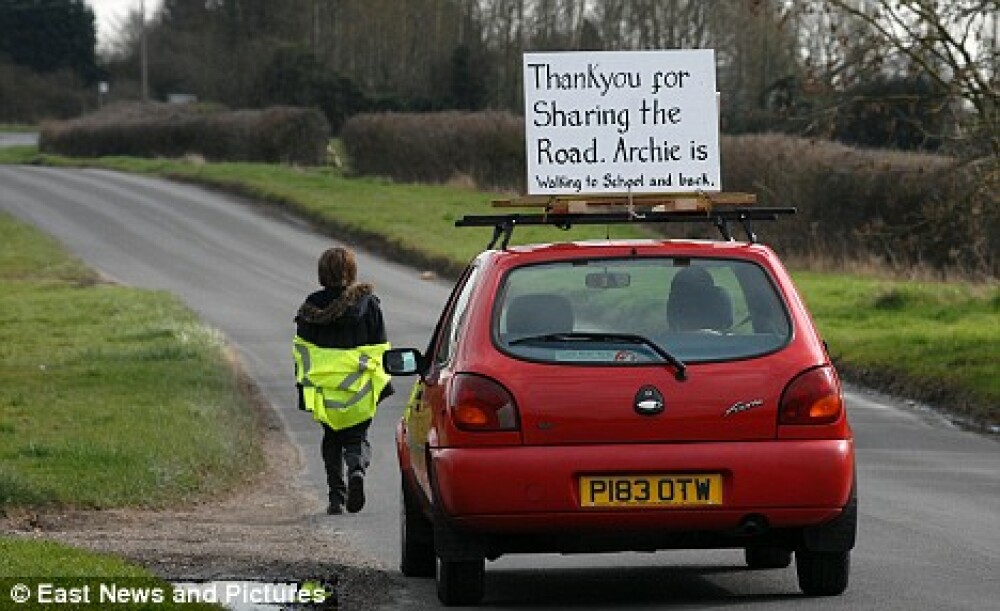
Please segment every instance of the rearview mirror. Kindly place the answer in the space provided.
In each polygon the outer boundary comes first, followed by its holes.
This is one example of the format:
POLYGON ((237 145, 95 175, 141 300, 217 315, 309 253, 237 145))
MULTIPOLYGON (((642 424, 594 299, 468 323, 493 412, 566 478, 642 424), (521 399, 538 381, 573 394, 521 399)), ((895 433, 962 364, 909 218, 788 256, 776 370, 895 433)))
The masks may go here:
POLYGON ((422 355, 418 350, 410 348, 388 349, 383 355, 383 366, 386 372, 392 375, 414 375, 420 373, 424 359, 422 355))
POLYGON ((629 286, 631 278, 629 273, 625 272, 617 272, 604 271, 600 272, 588 273, 585 278, 586 287, 594 289, 605 289, 624 288, 629 286))

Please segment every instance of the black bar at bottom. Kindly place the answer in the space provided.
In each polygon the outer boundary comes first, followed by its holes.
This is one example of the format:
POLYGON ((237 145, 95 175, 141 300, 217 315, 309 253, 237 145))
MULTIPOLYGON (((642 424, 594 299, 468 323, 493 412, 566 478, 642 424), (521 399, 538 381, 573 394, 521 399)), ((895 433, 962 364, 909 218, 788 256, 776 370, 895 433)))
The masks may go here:
POLYGON ((716 223, 720 221, 767 220, 776 220, 778 216, 796 214, 796 207, 769 207, 748 209, 743 208, 707 211, 687 211, 651 212, 632 214, 627 212, 590 214, 571 213, 563 214, 541 214, 467 215, 455 221, 455 227, 480 227, 504 225, 543 225, 566 226, 576 224, 612 224, 680 222, 701 222, 716 223))

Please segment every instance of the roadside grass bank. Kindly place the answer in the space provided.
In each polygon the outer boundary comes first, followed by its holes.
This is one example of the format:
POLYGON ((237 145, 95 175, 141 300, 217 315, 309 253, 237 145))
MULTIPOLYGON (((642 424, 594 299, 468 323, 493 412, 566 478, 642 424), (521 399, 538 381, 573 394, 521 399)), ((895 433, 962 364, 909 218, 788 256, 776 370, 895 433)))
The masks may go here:
POLYGON ((0 514, 28 507, 104 508, 126 506, 163 507, 229 491, 263 467, 255 415, 221 336, 205 326, 172 295, 103 283, 95 273, 64 252, 55 241, 13 218, 0 214, 0 430, 0 514))
MULTIPOLYGON (((231 489, 263 466, 254 417, 219 335, 204 327, 170 295, 105 284, 94 272, 66 254, 53 239, 6 215, 0 214, 0 431, 0 516, 60 507, 103 508, 126 506, 161 507, 211 496, 231 489)), ((78 587, 89 583, 95 593, 99 583, 162 589, 169 585, 146 570, 115 557, 87 552, 49 541, 0 535, 0 595, 6 597, 16 583, 26 583, 37 594, 38 583, 78 587)), ((170 604, 129 604, 128 609, 181 608, 170 604)), ((18 609, 52 608, 34 598, 18 609)), ((216 605, 184 605, 183 609, 220 609, 216 605)))
MULTIPOLYGON (((864 274, 816 273, 803 270, 794 274, 835 359, 848 380, 947 409, 977 428, 1000 427, 1000 381, 995 363, 1000 352, 1000 288, 996 283, 899 281, 864 274)), ((371 178, 349 178, 331 168, 308 169, 258 164, 210 164, 194 160, 151 160, 126 158, 70 159, 41 155, 31 146, 0 152, 0 162, 97 167, 158 175, 228 190, 277 204, 312 221, 336 237, 359 244, 406 263, 453 277, 489 241, 491 229, 453 230, 453 222, 463 214, 491 212, 489 202, 495 196, 460 187, 402 184, 371 178)), ((514 243, 607 237, 609 229, 599 226, 580 226, 569 234, 554 228, 518 227, 514 243)), ((611 237, 647 237, 640 227, 611 227, 611 237)))
MULTIPOLYGON (((0 147, 0 164, 41 164, 41 157, 38 153, 37 145, 26 145, 20 144, 6 147, 0 147)), ((17 132, 8 132, 12 134, 17 132)))
POLYGON ((854 275, 797 271, 793 275, 843 376, 856 383, 946 408, 971 426, 1000 427, 1000 287, 993 285, 889 280, 854 275))
POLYGON ((17 604, 12 608, 27 611, 41 611, 54 608, 95 609, 114 607, 136 611, 145 610, 181 609, 195 611, 221 610, 220 606, 203 603, 173 604, 171 585, 146 570, 110 555, 88 552, 53 542, 0 537, 0 601, 4 601, 4 609, 18 587, 27 587, 31 597, 25 602, 17 604), (125 600, 121 589, 134 590, 142 597, 142 591, 160 591, 164 596, 164 602, 116 602, 125 600), (102 585, 104 601, 102 605, 102 585))
MULTIPOLYGON (((219 336, 204 327, 170 295, 103 284, 95 273, 65 253, 53 240, 9 216, 0 214, 0 431, 0 517, 48 507, 104 508, 122 506, 165 506, 227 491, 263 466, 253 418, 219 336)), ((0 535, 0 592, 4 597, 16 583, 26 583, 36 592, 39 582, 70 587, 116 582, 123 586, 166 588, 167 584, 146 570, 112 556, 87 552, 48 541, 0 535)), ((33 599, 18 609, 52 608, 33 599)), ((183 609, 219 609, 214 605, 184 605, 183 609)), ((129 604, 130 609, 154 609, 154 604, 129 604)), ((156 610, 181 607, 168 603, 155 605, 156 610)))

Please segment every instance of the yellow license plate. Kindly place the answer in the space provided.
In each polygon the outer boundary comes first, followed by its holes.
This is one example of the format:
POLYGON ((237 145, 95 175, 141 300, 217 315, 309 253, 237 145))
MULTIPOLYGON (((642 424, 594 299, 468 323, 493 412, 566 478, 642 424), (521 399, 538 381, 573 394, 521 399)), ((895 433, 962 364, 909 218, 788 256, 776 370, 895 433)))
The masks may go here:
POLYGON ((706 506, 721 505, 723 497, 722 491, 723 479, 721 474, 655 474, 651 475, 618 475, 580 476, 579 489, 582 507, 638 507, 661 506, 706 506))

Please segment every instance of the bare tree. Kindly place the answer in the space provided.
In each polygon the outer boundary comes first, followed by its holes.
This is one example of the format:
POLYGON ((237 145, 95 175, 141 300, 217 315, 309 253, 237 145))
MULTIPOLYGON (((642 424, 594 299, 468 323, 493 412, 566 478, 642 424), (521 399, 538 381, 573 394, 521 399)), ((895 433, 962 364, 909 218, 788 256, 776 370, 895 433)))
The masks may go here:
MULTIPOLYGON (((952 96, 955 102, 948 107, 955 130, 951 137, 962 142, 978 141, 986 143, 987 153, 1000 158, 1000 102, 998 98, 998 68, 997 17, 1000 7, 998 0, 867 0, 863 2, 847 0, 826 0, 834 9, 865 24, 880 37, 886 52, 894 54, 897 68, 915 71, 931 79, 952 96)), ((973 144, 969 151, 978 150, 973 144)))
POLYGON ((749 130, 780 127, 824 135, 851 104, 851 89, 876 78, 924 74, 958 102, 941 108, 951 114, 952 137, 962 141, 986 142, 986 150, 998 155, 997 44, 999 0, 567 0, 284 0, 164 0, 164 12, 152 27, 151 38, 155 89, 183 87, 202 97, 237 105, 255 103, 262 71, 284 47, 309 53, 329 74, 347 76, 367 96, 380 101, 379 106, 439 107, 447 102, 455 52, 467 53, 476 74, 486 85, 486 105, 497 108, 521 109, 521 55, 526 50, 715 48, 717 54, 718 80, 728 127, 749 130))

